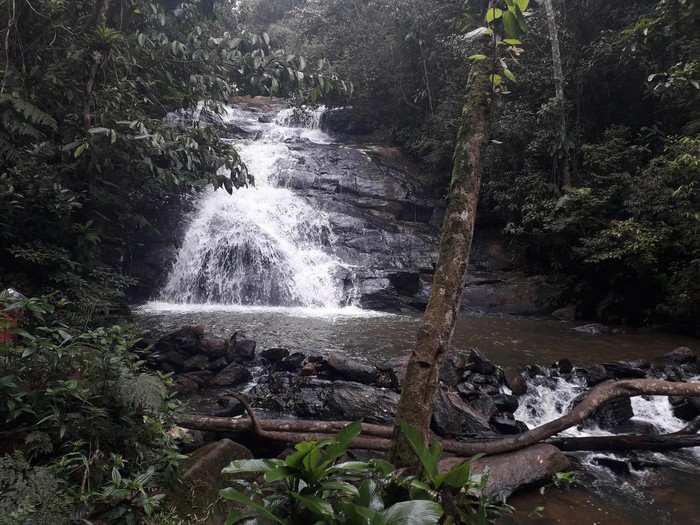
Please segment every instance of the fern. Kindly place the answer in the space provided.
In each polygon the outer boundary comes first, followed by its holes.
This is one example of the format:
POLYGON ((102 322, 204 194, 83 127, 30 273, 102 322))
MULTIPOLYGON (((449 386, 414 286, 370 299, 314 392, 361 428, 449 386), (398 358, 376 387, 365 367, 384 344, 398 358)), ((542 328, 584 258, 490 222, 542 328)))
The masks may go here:
POLYGON ((6 455, 0 458, 0 525, 43 525, 50 524, 61 525, 70 523, 69 499, 64 489, 64 483, 53 475, 49 469, 44 467, 31 467, 19 451, 10 455, 6 455))
POLYGON ((163 384, 159 377, 147 374, 143 374, 136 376, 123 379, 120 381, 119 388, 121 399, 124 404, 128 406, 150 410, 156 410, 162 406, 163 402, 167 398, 167 393, 163 384))
POLYGON ((28 121, 33 124, 46 126, 55 132, 57 129, 57 123, 55 119, 34 105, 21 98, 6 94, 0 94, 0 104, 8 103, 14 110, 22 115, 28 121))

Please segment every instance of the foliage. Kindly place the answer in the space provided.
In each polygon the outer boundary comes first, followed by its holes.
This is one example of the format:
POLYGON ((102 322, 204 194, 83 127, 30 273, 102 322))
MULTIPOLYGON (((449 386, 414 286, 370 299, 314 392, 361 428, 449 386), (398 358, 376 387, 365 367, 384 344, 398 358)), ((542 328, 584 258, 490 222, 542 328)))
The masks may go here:
POLYGON ((3 504, 12 505, 13 511, 1 515, 13 523, 66 523, 70 520, 100 518, 111 523, 137 523, 148 519, 154 521, 169 510, 163 505, 164 489, 177 481, 179 454, 174 440, 167 433, 178 405, 167 397, 162 377, 149 375, 132 348, 137 340, 130 329, 119 326, 83 331, 50 322, 56 311, 52 304, 33 297, 21 305, 27 315, 20 328, 9 328, 9 322, 3 319, 1 329, 11 329, 18 338, 17 344, 3 343, 0 348, 3 359, 0 368, 0 416, 3 439, 0 449, 0 488, 3 504))
POLYGON ((508 507, 494 504, 487 498, 480 495, 487 481, 486 477, 471 475, 471 459, 442 474, 438 473, 437 466, 442 450, 438 443, 426 449, 416 430, 407 426, 403 428, 421 459, 423 468, 419 477, 397 473, 392 465, 382 460, 340 462, 351 440, 360 433, 360 421, 347 426, 332 438, 315 442, 302 442, 296 446, 296 451, 283 459, 238 460, 232 463, 222 472, 243 477, 237 483, 239 488, 231 487, 221 490, 221 496, 239 504, 241 508, 230 513, 227 520, 229 524, 241 522, 293 524, 320 523, 347 523, 353 525, 461 523, 466 524, 485 524, 508 507), (250 475, 263 475, 264 483, 250 482, 250 475))
POLYGON ((198 120, 208 111, 221 112, 231 96, 241 94, 311 97, 352 92, 352 86, 320 71, 313 72, 302 57, 271 48, 268 35, 232 34, 225 29, 233 25, 231 6, 218 4, 212 17, 205 2, 185 2, 173 8, 146 0, 134 0, 121 5, 110 0, 97 0, 76 4, 46 0, 31 3, 21 0, 0 14, 7 46, 0 87, 0 272, 4 286, 12 285, 29 294, 57 290, 74 305, 72 322, 93 322, 101 315, 117 313, 111 305, 123 300, 122 290, 133 283, 129 276, 132 254, 145 234, 154 230, 161 209, 187 193, 210 185, 230 192, 251 181, 235 150, 215 126, 207 126, 198 120), (191 120, 176 125, 165 115, 178 110, 190 111, 191 120))

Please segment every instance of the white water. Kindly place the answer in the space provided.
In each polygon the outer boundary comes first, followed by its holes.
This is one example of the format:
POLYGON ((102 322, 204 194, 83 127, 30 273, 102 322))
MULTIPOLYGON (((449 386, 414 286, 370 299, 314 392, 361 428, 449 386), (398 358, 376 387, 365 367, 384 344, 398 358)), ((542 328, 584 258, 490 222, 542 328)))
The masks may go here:
POLYGON ((197 204, 197 210, 189 225, 181 248, 161 295, 164 302, 184 304, 213 304, 337 308, 346 303, 342 279, 348 268, 333 253, 333 235, 328 215, 288 189, 276 186, 274 181, 278 162, 289 154, 288 143, 304 140, 320 143, 331 143, 331 138, 317 128, 320 112, 313 112, 304 117, 290 110, 283 110, 272 123, 258 123, 256 114, 230 109, 228 118, 244 128, 257 131, 260 136, 257 140, 237 143, 239 153, 255 181, 255 186, 236 190, 232 196, 221 190, 207 192, 197 204))

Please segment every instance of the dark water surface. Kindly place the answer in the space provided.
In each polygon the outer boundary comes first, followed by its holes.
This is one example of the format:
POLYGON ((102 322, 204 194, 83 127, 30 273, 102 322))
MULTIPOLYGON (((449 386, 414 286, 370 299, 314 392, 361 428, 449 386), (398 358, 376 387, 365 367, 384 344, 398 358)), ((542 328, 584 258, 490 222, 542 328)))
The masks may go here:
MULTIPOLYGON (((226 337, 239 329, 258 342, 258 349, 283 346, 291 350, 303 350, 321 353, 338 352, 371 362, 408 354, 413 346, 420 321, 420 314, 388 314, 350 308, 336 309, 275 308, 210 305, 181 305, 151 303, 135 310, 137 325, 158 335, 188 325, 203 325, 207 333, 226 337)), ((569 524, 574 525, 652 525, 700 524, 700 447, 667 454, 645 454, 644 459, 667 466, 616 476, 608 470, 592 463, 590 454, 579 454, 578 459, 586 464, 585 487, 564 491, 550 487, 542 497, 536 490, 514 497, 509 501, 518 509, 513 515, 503 517, 498 525, 532 524, 537 525, 569 524), (539 505, 546 507, 540 517, 530 514, 539 505)), ((466 351, 471 347, 479 348, 494 362, 502 366, 536 363, 546 366, 561 358, 569 358, 575 365, 583 366, 596 363, 644 358, 654 360, 680 345, 700 352, 700 340, 682 336, 634 332, 600 335, 589 335, 573 332, 572 328, 585 324, 558 321, 550 318, 470 315, 465 313, 459 319, 453 340, 453 350, 466 351)), ((669 419, 668 408, 657 419, 669 419)))
MULTIPOLYGON (((324 353, 334 351, 372 362, 408 354, 413 346, 422 314, 390 314, 350 308, 328 309, 255 307, 211 305, 178 305, 163 303, 150 303, 135 311, 137 324, 144 329, 162 333, 187 325, 203 325, 208 333, 227 337, 239 329, 258 342, 260 349, 282 346, 292 350, 306 350, 324 353)), ((570 358, 575 365, 583 366, 596 363, 644 358, 654 359, 679 346, 687 346, 700 351, 700 340, 677 335, 641 333, 635 332, 598 335, 573 333, 572 328, 586 324, 559 321, 551 318, 461 314, 453 338, 453 350, 465 351, 472 347, 482 350, 494 362, 502 366, 528 364, 548 365, 561 358, 570 358)))

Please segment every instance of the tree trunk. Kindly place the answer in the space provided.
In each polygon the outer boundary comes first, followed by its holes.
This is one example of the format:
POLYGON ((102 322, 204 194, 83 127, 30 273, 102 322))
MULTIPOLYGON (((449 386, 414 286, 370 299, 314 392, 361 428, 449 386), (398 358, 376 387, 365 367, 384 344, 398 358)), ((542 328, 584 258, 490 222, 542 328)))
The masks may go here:
POLYGON ((459 312, 465 281, 483 166, 483 158, 490 131, 488 114, 491 92, 491 86, 488 77, 488 61, 476 61, 472 68, 471 79, 461 117, 455 152, 449 201, 442 229, 437 263, 430 298, 417 337, 416 345, 409 359, 406 377, 396 415, 391 461, 398 466, 408 466, 414 462, 415 457, 399 426, 406 422, 426 435, 429 428, 440 370, 445 360, 459 312))
MULTIPOLYGON (((564 93, 564 80, 562 62, 558 34, 558 29, 553 4, 553 0, 544 0, 549 36, 550 36, 555 90, 555 98, 558 115, 558 138, 563 149, 563 154, 561 158, 561 179, 564 187, 571 185, 571 177, 568 162, 568 154, 566 142, 567 127, 566 120, 566 107, 564 93)), ((555 166, 557 166, 558 159, 555 156, 555 166)))

